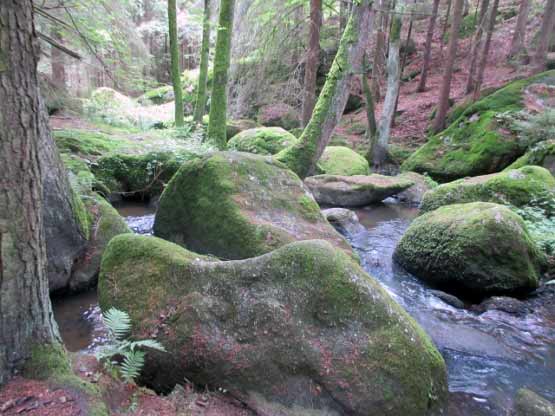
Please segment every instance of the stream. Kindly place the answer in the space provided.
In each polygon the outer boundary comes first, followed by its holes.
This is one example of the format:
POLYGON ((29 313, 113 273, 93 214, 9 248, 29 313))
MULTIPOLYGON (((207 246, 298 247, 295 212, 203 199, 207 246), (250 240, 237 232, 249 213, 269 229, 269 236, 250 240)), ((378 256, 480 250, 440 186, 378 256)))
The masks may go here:
MULTIPOLYGON (((390 295, 412 315, 433 339, 447 363, 450 395, 449 416, 497 416, 509 414, 514 395, 519 388, 527 387, 550 400, 555 401, 555 308, 544 308, 540 305, 534 305, 534 312, 517 316, 497 310, 490 310, 481 314, 465 309, 459 309, 449 305, 436 296, 430 288, 395 264, 391 258, 396 244, 412 221, 418 214, 418 209, 392 203, 370 206, 356 211, 363 227, 356 234, 345 236, 360 256, 364 269, 383 285, 390 295)), ((69 351, 93 351, 103 341, 103 332, 96 295, 94 291, 70 297, 54 300, 54 311, 64 341, 69 351)), ((155 211, 139 203, 125 203, 116 207, 134 232, 141 234, 151 234, 155 211)))

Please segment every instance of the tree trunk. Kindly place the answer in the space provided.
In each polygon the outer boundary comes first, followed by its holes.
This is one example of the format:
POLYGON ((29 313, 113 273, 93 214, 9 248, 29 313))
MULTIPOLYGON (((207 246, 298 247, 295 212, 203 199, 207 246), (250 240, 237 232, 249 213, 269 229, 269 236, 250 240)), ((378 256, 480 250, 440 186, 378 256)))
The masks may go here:
POLYGON ((441 36, 440 41, 443 48, 443 46, 444 42, 448 27, 449 27, 449 18, 451 11, 452 4, 452 0, 448 0, 447 8, 445 16, 445 19, 441 36))
POLYGON ((50 131, 43 124, 44 116, 40 101, 37 70, 39 51, 34 29, 32 4, 31 0, 1 0, 0 5, 0 114, 0 129, 2 136, 0 143, 0 163, 2 170, 0 181, 0 383, 5 383, 15 369, 19 369, 29 356, 33 346, 56 341, 58 337, 50 303, 46 270, 46 252, 42 214, 42 174, 44 167, 39 157, 39 144, 50 131))
POLYGON ((433 0, 433 4, 432 13, 428 27, 426 38, 425 48, 422 68, 420 80, 418 85, 417 92, 424 92, 426 88, 427 78, 431 60, 432 54, 432 44, 434 31, 437 18, 440 0, 433 0))
POLYGON ((171 64, 171 75, 174 93, 175 103, 175 127, 182 127, 184 124, 183 95, 181 83, 181 76, 179 54, 179 47, 177 31, 176 8, 176 0, 168 0, 168 13, 170 46, 171 64))
POLYGON ((343 114, 350 92, 352 79, 360 72, 364 48, 367 43, 371 27, 372 15, 369 0, 363 0, 353 5, 353 10, 342 37, 339 48, 309 123, 303 132, 297 144, 290 147, 279 153, 277 158, 286 164, 301 177, 305 177, 314 172, 318 161, 327 145, 335 127, 343 114))
POLYGON ((530 6, 529 0, 521 0, 520 6, 514 33, 511 43, 510 51, 508 55, 508 60, 518 56, 522 55, 525 49, 526 28, 530 6))
POLYGON ((555 0, 547 0, 541 25, 538 38, 538 44, 533 61, 534 68, 536 72, 541 72, 546 69, 547 61, 547 55, 550 37, 553 30, 553 22, 555 18, 555 0))
POLYGON ((388 145, 393 117, 394 117, 395 107, 400 85, 400 50, 402 19, 400 15, 394 15, 389 44, 389 53, 387 65, 387 89, 378 130, 378 139, 375 147, 373 150, 373 164, 376 169, 383 165, 387 157, 388 145))
POLYGON ((209 61, 210 37, 210 26, 211 4, 210 0, 204 0, 203 34, 201 50, 201 55, 197 93, 194 116, 194 121, 200 124, 205 113, 207 94, 207 85, 209 61))
POLYGON ((366 132, 366 136, 369 146, 366 158, 372 164, 374 149, 376 145, 377 131, 377 127, 375 115, 374 101, 368 79, 369 72, 366 53, 363 58, 363 72, 361 76, 364 96, 365 96, 367 122, 368 126, 366 132))
POLYGON ((339 3, 339 36, 341 37, 344 30, 346 26, 349 15, 349 10, 348 2, 344 0, 340 0, 339 3))
POLYGON ((490 12, 485 43, 482 51, 479 66, 477 72, 476 81, 474 86, 473 97, 476 101, 479 97, 484 75, 490 48, 491 42, 492 37, 495 26, 499 2, 499 0, 494 0, 490 12))
POLYGON ((227 94, 228 72, 230 64, 231 45, 234 13, 235 0, 221 0, 215 52, 212 89, 212 93, 208 131, 208 139, 220 149, 225 149, 227 142, 226 126, 227 118, 227 94))
POLYGON ((481 0, 480 12, 478 18, 478 25, 474 34, 470 54, 471 59, 470 63, 469 70, 466 87, 466 93, 469 93, 473 91, 476 81, 476 66, 478 61, 479 53, 482 48, 482 41, 484 29, 486 25, 487 16, 487 12, 489 7, 489 0, 481 0))
MULTIPOLYGON (((65 54, 55 47, 51 47, 51 77, 53 84, 59 88, 66 90, 66 82, 65 59, 65 54)), ((63 44, 63 38, 59 30, 53 28, 51 31, 51 37, 60 44, 63 44)))
POLYGON ((385 31, 383 30, 385 22, 384 13, 382 10, 380 19, 381 21, 378 28, 376 35, 376 43, 373 60, 372 71, 372 81, 371 88, 373 96, 376 101, 379 101, 380 97, 380 77, 384 63, 385 41, 385 31))
POLYGON ((305 62, 304 86, 304 90, 302 108, 302 122, 304 128, 309 123, 316 100, 316 88, 317 72, 319 64, 320 48, 320 30, 322 23, 322 0, 310 0, 310 17, 309 40, 309 45, 305 62))
POLYGON ((456 56, 459 32, 462 16, 463 0, 455 0, 453 15, 453 21, 450 33, 448 49, 448 54, 438 102, 438 108, 435 120, 433 126, 433 131, 437 133, 443 129, 445 125, 445 120, 449 106, 449 99, 453 70, 456 56))

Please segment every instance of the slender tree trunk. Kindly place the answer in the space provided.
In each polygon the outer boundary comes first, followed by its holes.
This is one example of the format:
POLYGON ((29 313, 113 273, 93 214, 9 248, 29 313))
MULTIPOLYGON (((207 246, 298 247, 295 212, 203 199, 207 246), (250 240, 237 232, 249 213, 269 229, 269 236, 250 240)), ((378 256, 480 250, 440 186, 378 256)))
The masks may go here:
POLYGON ((452 77, 456 55, 460 27, 462 16, 463 0, 455 0, 453 15, 453 21, 450 33, 448 49, 448 53, 443 80, 440 91, 438 103, 438 108, 433 126, 433 131, 437 133, 443 129, 445 125, 445 120, 449 106, 449 99, 452 77))
POLYGON ((373 98, 371 89, 368 81, 369 71, 367 59, 366 60, 366 53, 363 58, 363 72, 361 76, 362 80, 363 92, 365 97, 367 122, 368 126, 366 132, 366 136, 369 146, 366 158, 372 164, 374 149, 376 145, 377 133, 377 125, 375 117, 374 99, 373 98))
POLYGON ((349 96, 352 79, 360 72, 364 50, 371 30, 372 13, 368 0, 361 0, 360 3, 355 3, 351 15, 344 32, 335 58, 309 123, 303 132, 297 144, 289 147, 277 155, 278 159, 283 162, 301 177, 305 177, 314 172, 317 163, 329 141, 335 127, 339 121, 344 111, 349 96))
POLYGON ((310 120, 314 107, 316 99, 316 84, 320 53, 320 30, 322 23, 322 0, 310 0, 310 12, 309 45, 305 62, 304 86, 304 90, 302 108, 302 118, 303 128, 307 125, 310 120))
POLYGON ((489 7, 489 0, 482 0, 480 10, 478 24, 473 38, 470 55, 471 59, 469 69, 466 87, 466 93, 472 92, 476 83, 476 68, 478 61, 480 50, 482 50, 482 41, 484 29, 487 23, 486 23, 488 16, 487 12, 489 7))
POLYGON ((534 55, 533 64, 536 72, 541 72, 546 69, 547 61, 547 54, 551 35, 553 31, 553 25, 555 17, 555 0, 547 0, 541 25, 538 38, 538 45, 534 55))
POLYGON ((479 98, 481 86, 482 86, 484 75, 490 48, 491 42, 492 37, 495 26, 497 14, 498 10, 499 0, 494 0, 490 11, 488 24, 486 38, 482 52, 477 72, 476 81, 474 87, 473 95, 473 99, 476 100, 479 98))
POLYGON ((176 0, 168 0, 168 9, 169 31, 170 44, 171 66, 171 75, 175 100, 175 127, 182 127, 184 124, 184 115, 182 90, 181 81, 181 77, 179 53, 179 47, 177 30, 176 9, 176 0))
MULTIPOLYGON (((62 89, 66 89, 65 54, 58 49, 52 46, 51 51, 51 76, 53 84, 62 89)), ((53 28, 51 31, 51 37, 59 43, 63 45, 63 38, 59 30, 53 28)))
POLYGON ((378 102, 380 98, 380 77, 384 63, 385 36, 386 12, 382 10, 385 6, 385 0, 381 0, 379 8, 380 8, 376 35, 375 51, 374 52, 372 66, 372 77, 371 87, 373 98, 378 102))
POLYGON ((225 149, 227 142, 226 126, 227 118, 227 92, 228 74, 230 63, 231 46, 234 12, 235 0, 221 0, 215 52, 212 89, 212 93, 208 131, 208 139, 220 149, 225 149))
POLYGON ((453 0, 448 0, 447 8, 445 16, 445 19, 441 36, 440 41, 442 46, 442 48, 444 43, 446 34, 449 26, 449 17, 451 13, 452 1, 453 0))
POLYGON ((201 56, 196 100, 194 116, 194 121, 200 124, 205 113, 207 94, 207 85, 209 61, 210 37, 210 29, 211 0, 204 0, 203 34, 201 50, 201 56))
POLYGON ((513 36, 511 43, 510 51, 508 55, 508 59, 511 59, 520 55, 522 55, 525 49, 526 28, 530 6, 530 0, 521 0, 519 11, 515 28, 513 36))
POLYGON ((433 0, 432 15, 431 15, 427 33, 426 38, 425 48, 420 80, 418 85, 417 92, 424 92, 426 89, 427 78, 432 56, 432 44, 434 31, 437 18, 440 0, 433 0))
POLYGON ((50 303, 46 270, 46 252, 42 214, 42 164, 39 157, 39 143, 44 135, 50 135, 49 130, 43 126, 38 83, 37 67, 39 51, 34 29, 32 4, 31 0, 1 0, 0 5, 0 105, 0 163, 2 170, 0 181, 0 384, 6 382, 14 370, 18 369, 29 356, 33 346, 57 341, 58 337, 50 303))
POLYGON ((340 21, 339 30, 339 36, 341 37, 342 34, 346 26, 349 15, 349 7, 348 2, 344 0, 340 0, 339 3, 339 23, 340 21))
POLYGON ((387 156, 389 139, 391 130, 392 121, 394 116, 396 100, 399 92, 401 71, 400 68, 400 50, 402 19, 400 15, 394 15, 389 44, 389 53, 387 65, 387 89, 378 130, 378 139, 375 147, 373 150, 373 164, 376 169, 383 166, 387 156))

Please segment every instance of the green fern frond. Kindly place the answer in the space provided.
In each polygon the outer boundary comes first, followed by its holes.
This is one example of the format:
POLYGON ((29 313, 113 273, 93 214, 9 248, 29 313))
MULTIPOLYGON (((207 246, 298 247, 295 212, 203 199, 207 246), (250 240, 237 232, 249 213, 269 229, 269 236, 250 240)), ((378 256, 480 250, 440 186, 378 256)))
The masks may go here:
POLYGON ((124 360, 120 367, 120 372, 123 379, 127 382, 131 382, 138 378, 144 365, 145 361, 145 353, 141 351, 135 350, 137 351, 129 351, 125 353, 124 360))
POLYGON ((125 339, 131 330, 131 321, 130 317, 126 312, 119 310, 115 308, 112 308, 103 314, 103 321, 106 326, 111 334, 116 340, 120 340, 125 339))

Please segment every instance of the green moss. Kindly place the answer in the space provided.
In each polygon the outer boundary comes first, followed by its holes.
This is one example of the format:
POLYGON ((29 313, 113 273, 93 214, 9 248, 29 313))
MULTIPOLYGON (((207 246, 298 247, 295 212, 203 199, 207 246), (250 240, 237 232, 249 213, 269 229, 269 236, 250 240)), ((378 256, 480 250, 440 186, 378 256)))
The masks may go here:
POLYGON ((90 237, 90 218, 88 212, 85 207, 84 203, 82 202, 81 198, 73 188, 74 187, 70 187, 71 191, 71 204, 73 213, 76 221, 84 237, 88 240, 90 237))
POLYGON ((439 181, 447 181, 465 177, 495 172, 503 169, 526 151, 526 143, 520 142, 515 134, 508 131, 496 118, 498 114, 519 110, 523 108, 522 95, 524 88, 533 83, 544 82, 550 84, 555 83, 555 71, 549 71, 530 78, 513 82, 501 89, 465 108, 457 119, 445 130, 429 138, 428 142, 420 148, 403 163, 402 170, 422 173, 426 172, 439 181))
POLYGON ((537 165, 549 169, 552 174, 555 174, 555 140, 546 140, 532 147, 522 156, 505 169, 507 170, 516 169, 529 165, 537 165))
POLYGON ((58 386, 76 391, 80 394, 84 394, 87 398, 88 410, 87 414, 93 416, 109 416, 108 410, 101 399, 101 392, 96 386, 86 381, 75 375, 72 369, 70 358, 62 346, 58 344, 43 344, 41 345, 35 345, 32 349, 30 358, 26 363, 23 373, 26 378, 49 381, 58 386))
POLYGON ((370 172, 370 168, 367 160, 356 152, 347 147, 333 146, 327 146, 322 155, 319 161, 318 166, 324 174, 349 176, 358 175, 368 175, 370 172))
POLYGON ((300 207, 300 211, 301 211, 303 215, 307 220, 315 222, 321 219, 321 213, 319 205, 314 201, 314 199, 306 195, 299 196, 298 202, 300 207))
POLYGON ((546 169, 536 166, 526 166, 517 170, 510 170, 500 173, 459 180, 439 186, 425 194, 421 207, 422 212, 431 211, 441 206, 457 203, 475 202, 480 201, 497 203, 519 207, 524 206, 543 195, 555 192, 555 179, 546 169))
POLYGON ((297 138, 285 130, 279 127, 263 127, 243 131, 234 136, 228 143, 228 149, 233 150, 265 155, 273 155, 297 142, 297 138))

